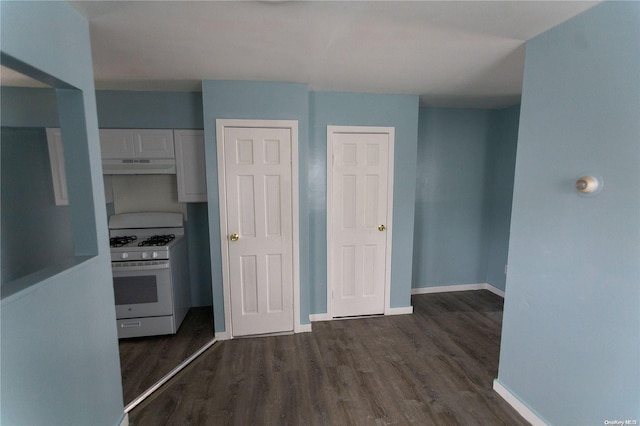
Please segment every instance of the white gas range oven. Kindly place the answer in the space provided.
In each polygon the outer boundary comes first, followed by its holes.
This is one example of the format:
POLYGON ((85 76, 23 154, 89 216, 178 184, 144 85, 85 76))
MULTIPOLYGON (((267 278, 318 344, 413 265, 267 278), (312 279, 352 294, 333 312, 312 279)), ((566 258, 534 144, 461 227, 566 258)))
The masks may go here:
POLYGON ((190 292, 186 238, 184 234, 183 217, 181 213, 150 212, 114 214, 109 219, 109 228, 113 277, 118 333, 119 338, 138 337, 176 333, 190 306, 189 300, 190 292))

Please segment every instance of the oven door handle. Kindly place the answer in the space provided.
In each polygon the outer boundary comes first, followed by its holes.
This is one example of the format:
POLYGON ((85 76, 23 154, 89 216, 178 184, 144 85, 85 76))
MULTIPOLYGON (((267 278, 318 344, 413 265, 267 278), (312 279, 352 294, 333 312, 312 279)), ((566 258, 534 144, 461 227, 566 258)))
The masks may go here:
POLYGON ((124 266, 121 266, 114 262, 112 264, 112 272, 135 272, 140 271, 163 270, 169 268, 169 261, 165 262, 159 263, 154 262, 154 264, 146 264, 142 263, 142 264, 133 265, 129 264, 124 266))

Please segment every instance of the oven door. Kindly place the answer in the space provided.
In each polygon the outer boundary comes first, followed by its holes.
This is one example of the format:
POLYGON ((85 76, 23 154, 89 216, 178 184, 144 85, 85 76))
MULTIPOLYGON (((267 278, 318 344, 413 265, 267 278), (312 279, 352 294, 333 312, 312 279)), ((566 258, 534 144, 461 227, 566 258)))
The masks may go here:
POLYGON ((171 282, 171 276, 168 261, 154 261, 144 265, 139 262, 128 262, 114 263, 112 269, 117 319, 163 316, 173 314, 171 282))

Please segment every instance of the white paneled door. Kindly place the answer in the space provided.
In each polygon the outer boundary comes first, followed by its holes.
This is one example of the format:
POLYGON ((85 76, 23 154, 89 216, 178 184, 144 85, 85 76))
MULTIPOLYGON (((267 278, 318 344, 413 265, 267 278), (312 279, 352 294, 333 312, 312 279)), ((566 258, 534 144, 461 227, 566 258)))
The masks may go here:
POLYGON ((293 228, 292 205, 292 141, 291 128, 276 128, 224 127, 224 157, 226 201, 226 243, 228 247, 228 276, 230 296, 231 323, 233 336, 251 335, 290 331, 294 330, 293 295, 293 228))
POLYGON ((330 184, 328 197, 329 211, 329 239, 328 244, 330 313, 334 317, 380 314, 385 312, 390 274, 390 238, 392 186, 393 128, 348 128, 328 126, 328 143, 330 147, 330 184))

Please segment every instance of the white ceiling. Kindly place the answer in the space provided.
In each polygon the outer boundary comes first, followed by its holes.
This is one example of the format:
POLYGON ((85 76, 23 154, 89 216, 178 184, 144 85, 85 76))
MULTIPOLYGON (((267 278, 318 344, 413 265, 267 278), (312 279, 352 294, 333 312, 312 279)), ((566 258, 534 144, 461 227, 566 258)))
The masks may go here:
POLYGON ((72 5, 89 20, 97 89, 150 90, 201 90, 201 80, 214 79, 257 80, 307 83, 311 90, 325 90, 409 94, 419 94, 422 104, 436 106, 496 108, 518 103, 521 91, 525 41, 585 10, 597 3, 578 1, 331 1, 71 1, 72 5))

